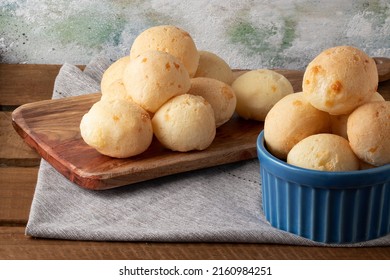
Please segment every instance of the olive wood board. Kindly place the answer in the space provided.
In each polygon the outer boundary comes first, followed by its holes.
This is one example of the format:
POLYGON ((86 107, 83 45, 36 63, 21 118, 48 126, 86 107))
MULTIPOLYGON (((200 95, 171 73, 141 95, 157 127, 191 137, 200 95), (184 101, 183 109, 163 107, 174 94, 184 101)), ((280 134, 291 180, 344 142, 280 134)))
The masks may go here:
MULTIPOLYGON (((94 93, 85 95, 52 100, 47 100, 26 104, 19 107, 12 113, 12 120, 14 128, 27 144, 33 148, 58 171, 71 181, 84 188, 96 190, 104 190, 164 176, 224 164, 255 158, 257 154, 256 149, 256 140, 258 135, 263 128, 263 122, 247 120, 242 119, 235 114, 228 122, 217 128, 216 137, 210 146, 203 151, 175 152, 164 148, 155 137, 150 147, 143 153, 133 157, 122 159, 114 158, 100 154, 93 148, 87 145, 81 137, 79 127, 82 116, 89 110, 92 105, 100 99, 101 93, 94 93)), ((302 80, 303 72, 294 70, 276 70, 288 78, 291 82, 295 91, 300 91, 302 80)), ((245 72, 245 70, 235 70, 236 77, 245 72)))

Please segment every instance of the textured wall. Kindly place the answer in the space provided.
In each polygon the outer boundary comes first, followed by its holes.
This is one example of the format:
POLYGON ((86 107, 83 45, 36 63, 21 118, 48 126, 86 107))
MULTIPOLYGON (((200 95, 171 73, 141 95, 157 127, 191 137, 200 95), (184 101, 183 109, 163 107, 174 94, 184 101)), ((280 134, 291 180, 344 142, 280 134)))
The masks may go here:
POLYGON ((350 0, 342 1, 337 0, 321 1, 310 0, 291 1, 287 0, 239 1, 228 0, 206 1, 133 1, 51 0, 0 0, 0 61, 4 63, 65 63, 84 64, 89 62, 91 58, 104 51, 120 50, 124 53, 128 52, 134 38, 143 30, 151 26, 163 24, 171 24, 184 28, 192 35, 199 49, 212 51, 220 55, 234 68, 246 68, 277 67, 302 69, 319 52, 328 47, 345 44, 356 46, 362 49, 372 56, 390 56, 390 0, 373 1, 363 0, 354 1, 350 0))

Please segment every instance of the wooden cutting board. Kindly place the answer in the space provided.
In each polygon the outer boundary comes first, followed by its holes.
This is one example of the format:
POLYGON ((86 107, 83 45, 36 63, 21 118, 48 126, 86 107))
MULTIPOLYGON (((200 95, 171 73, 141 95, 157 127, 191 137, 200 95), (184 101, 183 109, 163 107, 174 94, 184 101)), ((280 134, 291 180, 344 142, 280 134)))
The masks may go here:
MULTIPOLYGON (((84 188, 96 190, 103 190, 173 174, 239 161, 255 158, 257 156, 256 149, 256 140, 258 135, 263 128, 263 122, 244 120, 235 115, 230 121, 217 129, 216 137, 211 146, 203 151, 183 152, 175 152, 165 149, 155 138, 147 151, 137 156, 125 159, 117 159, 102 155, 85 143, 81 137, 79 127, 82 116, 89 110, 92 105, 100 99, 100 93, 53 100, 42 101, 23 105, 13 111, 12 118, 14 127, 27 144, 37 150, 40 155, 69 180, 84 188)), ((291 81, 296 92, 301 90, 303 72, 292 70, 277 70, 291 81)), ((246 71, 234 71, 237 76, 246 71)))

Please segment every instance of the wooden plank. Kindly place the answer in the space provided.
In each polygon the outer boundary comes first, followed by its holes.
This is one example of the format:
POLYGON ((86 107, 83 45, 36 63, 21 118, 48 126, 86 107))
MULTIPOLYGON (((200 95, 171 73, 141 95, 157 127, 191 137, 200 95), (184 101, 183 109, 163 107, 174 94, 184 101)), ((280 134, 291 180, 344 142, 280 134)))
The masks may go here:
POLYGON ((61 65, 18 64, 0 64, 0 89, 1 93, 0 98, 0 105, 7 106, 16 106, 27 103, 51 98, 54 85, 55 78, 61 66, 61 65))
POLYGON ((11 112, 0 112, 0 166, 38 166, 40 162, 40 157, 38 153, 27 145, 23 140, 17 133, 13 127, 11 117, 11 112))
POLYGON ((367 260, 390 259, 390 247, 356 248, 337 248, 296 246, 261 244, 238 244, 216 243, 153 243, 131 242, 92 242, 57 240, 43 239, 36 239, 24 236, 24 227, 0 227, 0 259, 42 259, 46 260, 55 259, 114 260, 128 259, 141 260, 235 260, 278 259, 276 260, 311 259, 325 260, 330 259, 350 259, 357 260, 362 259, 367 260))
POLYGON ((37 179, 38 167, 21 168, 19 167, 2 167, 0 170, 0 226, 9 225, 25 225, 27 222, 34 191, 37 179))
MULTIPOLYGON (((62 65, 36 64, 0 64, 0 107, 7 109, 13 109, 18 106, 26 103, 49 99, 51 98, 53 91, 55 79, 62 65)), ((79 68, 83 69, 86 67, 80 64, 79 68)))

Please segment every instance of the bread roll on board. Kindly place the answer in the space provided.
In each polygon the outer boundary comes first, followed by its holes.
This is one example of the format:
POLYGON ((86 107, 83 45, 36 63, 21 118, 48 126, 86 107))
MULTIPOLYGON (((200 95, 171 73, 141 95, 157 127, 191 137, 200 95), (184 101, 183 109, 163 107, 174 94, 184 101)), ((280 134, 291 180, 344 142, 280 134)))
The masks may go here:
POLYGON ((153 130, 156 137, 165 147, 174 151, 186 152, 193 150, 204 150, 211 144, 215 137, 216 133, 216 129, 213 110, 210 104, 202 97, 188 94, 184 94, 171 99, 166 103, 157 111, 152 119, 153 130))
POLYGON ((140 154, 146 150, 151 144, 153 136, 151 121, 149 114, 137 104, 133 102, 121 99, 115 100, 105 100, 97 101, 83 117, 80 124, 80 130, 83 140, 92 147, 102 154, 113 157, 120 158, 124 158, 140 154))
POLYGON ((131 59, 134 59, 141 54, 150 50, 156 50, 166 52, 178 58, 183 64, 192 78, 195 74, 199 63, 199 54, 197 49, 195 43, 189 33, 182 29, 171 25, 161 25, 152 27, 144 31, 136 37, 131 47, 130 54, 131 59))
POLYGON ((233 82, 232 87, 235 92, 237 99, 236 111, 240 117, 247 119, 251 119, 259 121, 264 121, 268 112, 280 99, 289 94, 293 93, 293 88, 290 82, 282 75, 274 71, 265 69, 260 69, 256 70, 253 70, 243 74, 233 82))
POLYGON ((134 59, 132 59, 124 71, 123 80, 126 90, 133 100, 144 108, 144 109, 153 113, 157 111, 166 101, 175 96, 186 93, 190 87, 190 78, 187 71, 179 59, 167 53, 159 51, 155 51, 151 50, 143 53, 134 59))
POLYGON ((222 58, 215 54, 211 52, 205 51, 199 51, 200 58, 199 59, 199 64, 196 72, 194 77, 204 77, 213 78, 223 82, 227 84, 231 85, 234 79, 233 73, 230 67, 222 58))
POLYGON ((117 60, 107 68, 103 74, 101 82, 101 91, 104 95, 110 85, 118 80, 122 80, 123 76, 124 69, 126 68, 130 61, 130 56, 124 56, 126 57, 122 57, 117 60))
POLYGON ((236 97, 234 92, 232 88, 227 84, 218 80, 210 78, 199 77, 197 78, 191 78, 191 87, 187 94, 189 94, 201 96, 207 100, 213 108, 214 112, 216 127, 218 127, 224 124, 231 118, 235 111, 236 105, 236 97))

